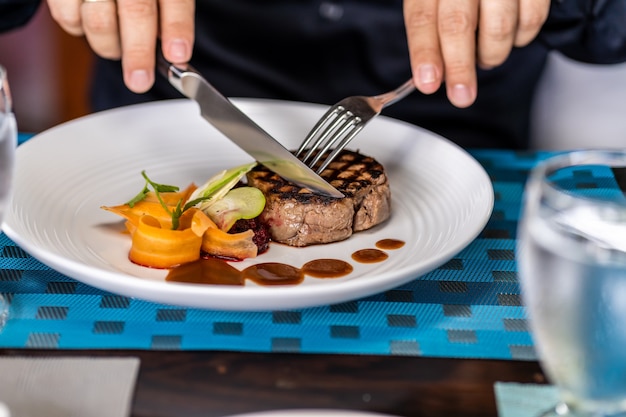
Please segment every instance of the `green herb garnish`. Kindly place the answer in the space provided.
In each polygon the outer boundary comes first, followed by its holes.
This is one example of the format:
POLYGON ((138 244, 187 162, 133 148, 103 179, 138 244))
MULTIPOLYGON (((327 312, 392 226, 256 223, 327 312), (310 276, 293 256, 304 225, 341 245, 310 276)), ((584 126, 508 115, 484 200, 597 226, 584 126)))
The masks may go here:
POLYGON ((137 203, 145 199, 150 190, 151 186, 159 202, 164 209, 172 217, 172 230, 176 230, 178 227, 180 217, 184 211, 182 207, 182 198, 177 204, 174 210, 170 210, 161 197, 160 193, 171 192, 178 192, 179 188, 178 186, 156 183, 149 178, 144 169, 141 173, 146 182, 143 189, 136 196, 126 203, 132 208, 137 203))
POLYGON ((126 203, 132 208, 137 203, 145 199, 147 195, 150 191, 149 186, 152 187, 159 200, 164 207, 165 206, 159 194, 161 192, 175 192, 179 191, 179 187, 175 186, 156 183, 149 179, 144 169, 141 174, 146 181, 144 188, 136 196, 126 203))
POLYGON ((172 221, 172 230, 178 229, 179 224, 179 220, 183 213, 190 208, 200 205, 201 210, 205 211, 211 206, 207 202, 212 203, 220 199, 230 191, 246 173, 252 169, 257 162, 222 171, 213 177, 191 195, 190 200, 183 206, 183 200, 179 200, 175 208, 172 210, 166 205, 159 193, 174 192, 179 192, 179 187, 171 185, 156 183, 149 178, 144 169, 141 173, 146 182, 143 189, 134 197, 126 203, 131 208, 137 203, 145 199, 152 188, 160 204, 171 217, 172 221))

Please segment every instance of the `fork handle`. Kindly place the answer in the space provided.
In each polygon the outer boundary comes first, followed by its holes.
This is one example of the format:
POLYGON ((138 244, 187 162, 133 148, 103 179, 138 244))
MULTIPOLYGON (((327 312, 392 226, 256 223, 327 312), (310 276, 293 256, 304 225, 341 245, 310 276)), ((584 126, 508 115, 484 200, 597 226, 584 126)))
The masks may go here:
POLYGON ((415 90, 416 88, 412 78, 397 88, 389 92, 375 96, 374 97, 375 99, 380 101, 382 105, 382 109, 404 98, 415 90))

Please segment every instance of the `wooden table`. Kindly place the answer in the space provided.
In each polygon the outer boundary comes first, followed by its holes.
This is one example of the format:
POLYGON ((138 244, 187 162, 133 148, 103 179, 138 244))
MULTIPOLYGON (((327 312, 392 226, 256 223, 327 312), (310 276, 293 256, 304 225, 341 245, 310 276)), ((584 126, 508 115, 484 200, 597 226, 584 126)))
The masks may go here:
POLYGON ((81 350, 73 351, 5 349, 0 351, 3 356, 45 355, 62 356, 135 356, 140 358, 141 364, 132 409, 132 417, 214 417, 266 410, 297 408, 325 408, 357 410, 384 413, 396 416, 497 416, 493 384, 497 382, 545 383, 545 378, 536 362, 515 361, 384 356, 278 354, 190 351, 99 351, 81 350))

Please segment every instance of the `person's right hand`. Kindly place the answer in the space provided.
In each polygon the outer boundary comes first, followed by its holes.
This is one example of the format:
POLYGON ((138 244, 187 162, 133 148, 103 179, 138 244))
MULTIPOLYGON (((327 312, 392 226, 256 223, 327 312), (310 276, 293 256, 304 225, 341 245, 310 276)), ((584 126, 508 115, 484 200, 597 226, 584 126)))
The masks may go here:
POLYGON ((195 0, 47 0, 52 16, 65 31, 76 36, 84 35, 94 52, 104 58, 113 59, 121 59, 125 85, 132 91, 139 93, 145 92, 154 84, 155 57, 157 38, 160 39, 164 56, 167 60, 175 64, 185 64, 190 60, 194 41, 194 24, 195 0))

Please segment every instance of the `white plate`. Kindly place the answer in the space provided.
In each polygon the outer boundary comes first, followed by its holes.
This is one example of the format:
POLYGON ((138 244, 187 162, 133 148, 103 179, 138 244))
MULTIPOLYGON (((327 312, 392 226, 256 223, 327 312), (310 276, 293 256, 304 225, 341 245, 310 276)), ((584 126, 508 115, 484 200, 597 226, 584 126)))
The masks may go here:
MULTIPOLYGON (((232 264, 239 269, 257 262, 282 262, 301 267, 307 260, 330 257, 343 259, 355 266, 352 274, 336 279, 306 278, 303 283, 295 286, 266 287, 249 284, 242 287, 201 285, 165 282, 166 271, 136 266, 127 259, 131 239, 120 232, 121 219, 99 206, 121 204, 137 194, 145 184, 140 172, 144 169, 155 182, 185 186, 192 182, 200 184, 219 170, 250 162, 251 158, 200 118, 197 105, 187 100, 174 100, 133 106, 98 113, 63 124, 39 134, 17 149, 14 199, 5 219, 4 232, 31 255, 50 267, 87 284, 114 293, 173 305, 228 310, 268 310, 298 308, 342 302, 384 291, 412 280, 446 262, 474 239, 486 224, 493 207, 493 189, 488 175, 470 155, 449 141, 417 127, 380 116, 370 123, 351 144, 351 148, 375 157, 385 166, 392 190, 392 216, 388 222, 338 243, 302 248, 271 245, 269 251, 256 259, 232 264), (351 260, 351 254, 358 249, 371 248, 382 238, 400 239, 407 243, 401 249, 390 251, 387 261, 375 264, 359 264, 351 260)), ((325 106, 267 100, 239 99, 233 101, 287 147, 294 149, 325 110, 325 106)))
POLYGON ((367 412, 344 410, 318 409, 295 409, 291 410, 276 410, 260 412, 241 414, 230 416, 231 417, 392 417, 392 416, 385 414, 367 412))

